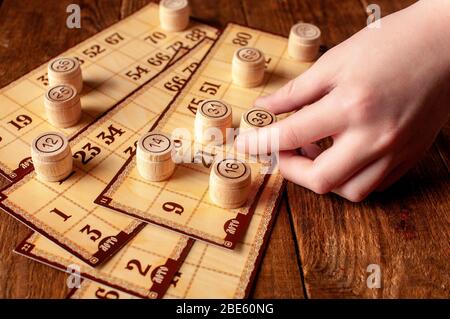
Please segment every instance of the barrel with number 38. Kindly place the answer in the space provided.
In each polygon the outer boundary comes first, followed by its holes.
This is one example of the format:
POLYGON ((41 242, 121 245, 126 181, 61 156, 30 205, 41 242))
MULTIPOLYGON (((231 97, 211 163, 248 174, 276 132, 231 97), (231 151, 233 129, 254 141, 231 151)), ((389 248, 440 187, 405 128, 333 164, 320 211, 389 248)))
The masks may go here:
POLYGON ((267 126, 276 122, 277 118, 273 113, 265 109, 256 107, 248 110, 247 112, 243 113, 241 118, 239 132, 242 133, 252 129, 256 129, 267 126))

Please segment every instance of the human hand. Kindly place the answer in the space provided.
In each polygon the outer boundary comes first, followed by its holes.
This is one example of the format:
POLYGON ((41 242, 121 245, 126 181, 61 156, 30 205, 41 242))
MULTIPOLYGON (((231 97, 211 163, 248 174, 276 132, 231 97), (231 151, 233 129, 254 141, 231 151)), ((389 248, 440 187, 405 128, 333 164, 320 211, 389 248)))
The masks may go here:
POLYGON ((258 154, 259 150, 252 150, 251 145, 264 143, 271 130, 279 130, 279 168, 284 177, 319 194, 334 192, 354 202, 361 201, 374 190, 381 190, 391 185, 416 163, 431 145, 450 115, 450 35, 448 22, 450 18, 450 2, 442 0, 421 1, 406 9, 382 19, 380 29, 366 28, 325 54, 307 71, 270 96, 258 99, 254 104, 278 114, 298 110, 283 120, 264 128, 237 137, 236 146, 239 151, 258 154), (296 149, 326 137, 332 137, 333 145, 316 157, 297 155, 296 149))

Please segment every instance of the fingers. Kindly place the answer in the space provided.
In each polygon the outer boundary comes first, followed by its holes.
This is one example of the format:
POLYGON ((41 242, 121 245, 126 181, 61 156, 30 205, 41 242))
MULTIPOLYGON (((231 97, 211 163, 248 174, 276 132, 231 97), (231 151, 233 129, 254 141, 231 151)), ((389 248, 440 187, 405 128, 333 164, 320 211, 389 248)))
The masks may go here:
POLYGON ((316 64, 295 79, 290 81, 284 86, 272 94, 258 99, 253 103, 257 106, 265 108, 276 114, 289 112, 300 108, 316 101, 328 93, 330 89, 330 86, 328 81, 329 77, 325 74, 328 73, 316 64))
POLYGON ((350 178, 350 179, 340 186, 333 190, 333 192, 353 202, 359 202, 366 198, 372 191, 374 191, 389 173, 392 169, 392 158, 386 156, 372 163, 350 178))
POLYGON ((319 101, 300 110, 284 119, 269 126, 241 134, 236 138, 236 147, 238 151, 251 154, 263 154, 269 152, 275 152, 279 150, 293 150, 321 139, 338 133, 344 128, 346 121, 346 115, 340 108, 336 107, 336 98, 332 95, 327 95, 319 101))
POLYGON ((298 155, 295 151, 283 151, 279 153, 279 166, 280 172, 284 178, 294 183, 307 188, 312 189, 313 187, 309 174, 310 171, 313 164, 312 160, 306 157, 298 155))
POLYGON ((348 148, 348 152, 339 153, 343 148, 334 146, 324 152, 314 159, 314 156, 320 152, 317 145, 302 148, 302 152, 305 156, 298 155, 295 151, 281 151, 279 157, 279 166, 281 174, 288 180, 307 188, 319 194, 324 194, 331 191, 353 202, 359 202, 366 198, 373 190, 389 186, 407 171, 411 166, 402 164, 394 169, 394 161, 393 156, 386 156, 371 162, 368 154, 359 152, 360 157, 351 158, 350 154, 354 154, 358 147, 355 143, 355 147, 348 148))
POLYGON ((279 166, 280 172, 286 179, 304 187, 308 188, 312 188, 314 186, 310 183, 310 179, 308 173, 312 167, 313 161, 323 150, 317 145, 313 144, 303 146, 301 150, 302 155, 298 155, 295 151, 283 151, 279 153, 279 166))
POLYGON ((377 155, 369 150, 363 138, 358 139, 349 134, 340 138, 336 139, 332 147, 326 150, 315 159, 313 164, 310 168, 309 174, 311 189, 317 193, 323 194, 334 190, 348 180, 355 174, 374 160, 377 155))

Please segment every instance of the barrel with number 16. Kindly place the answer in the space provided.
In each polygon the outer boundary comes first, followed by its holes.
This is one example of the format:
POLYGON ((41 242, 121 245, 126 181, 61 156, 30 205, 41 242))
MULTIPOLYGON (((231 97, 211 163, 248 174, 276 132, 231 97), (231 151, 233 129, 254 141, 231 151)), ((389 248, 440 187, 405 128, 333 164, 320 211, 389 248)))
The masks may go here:
POLYGON ((210 172, 209 191, 209 195, 212 202, 221 207, 230 209, 234 208, 238 208, 245 205, 248 201, 251 188, 251 169, 249 165, 240 160, 233 158, 223 158, 215 161, 210 172))

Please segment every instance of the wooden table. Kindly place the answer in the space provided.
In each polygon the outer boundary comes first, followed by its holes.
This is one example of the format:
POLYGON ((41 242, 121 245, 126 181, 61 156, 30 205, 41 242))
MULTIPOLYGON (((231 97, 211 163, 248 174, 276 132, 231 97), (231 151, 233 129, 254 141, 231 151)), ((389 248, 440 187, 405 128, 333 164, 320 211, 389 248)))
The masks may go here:
MULTIPOLYGON (((334 195, 320 196, 293 184, 288 184, 253 293, 254 298, 398 298, 450 298, 450 249, 450 194, 449 190, 450 140, 450 125, 447 125, 421 163, 396 185, 386 192, 373 195, 365 203, 353 204, 334 195), (380 289, 367 289, 368 264, 377 264, 381 266, 382 285, 380 289)), ((66 7, 73 0, 40 0, 30 1, 0 0, 0 88, 70 47, 130 14, 149 1, 141 0, 119 0, 81 1, 82 13, 82 30, 65 29, 66 7)), ((310 21, 321 27, 327 47, 335 46, 363 27, 367 19, 366 7, 369 2, 365 0, 294 0, 290 1, 262 0, 191 0, 193 15, 221 27, 231 21, 287 35, 292 24, 298 20, 310 21)), ((66 296, 65 274, 11 253, 13 249, 30 231, 4 212, 0 217, 0 298, 60 298, 66 296)), ((414 0, 377 0, 384 16, 410 4, 414 0)))

